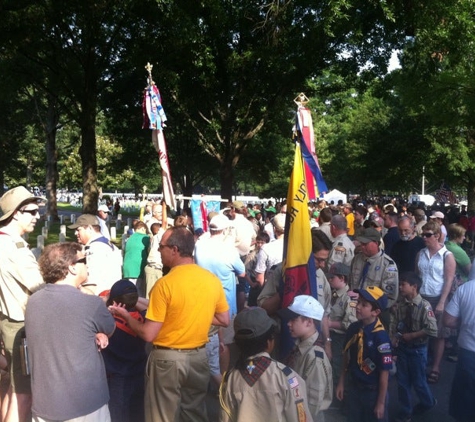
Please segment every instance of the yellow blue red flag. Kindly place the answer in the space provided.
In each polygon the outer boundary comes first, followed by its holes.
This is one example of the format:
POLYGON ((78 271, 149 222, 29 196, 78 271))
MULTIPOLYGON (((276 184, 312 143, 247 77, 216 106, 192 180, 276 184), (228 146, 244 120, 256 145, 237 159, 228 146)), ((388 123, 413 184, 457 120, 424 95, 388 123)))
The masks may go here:
POLYGON ((287 196, 287 209, 284 242, 283 269, 284 273, 284 286, 282 306, 284 308, 290 305, 296 295, 306 294, 317 298, 316 281, 316 271, 312 253, 311 228, 308 207, 308 195, 305 180, 304 163, 302 155, 300 142, 297 141, 295 150, 294 163, 287 196))

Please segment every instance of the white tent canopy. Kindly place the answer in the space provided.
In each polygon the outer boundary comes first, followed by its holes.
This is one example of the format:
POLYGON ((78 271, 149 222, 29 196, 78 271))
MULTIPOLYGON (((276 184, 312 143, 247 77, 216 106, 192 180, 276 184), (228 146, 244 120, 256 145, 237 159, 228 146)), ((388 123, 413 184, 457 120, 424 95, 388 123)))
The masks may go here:
POLYGON ((333 189, 333 190, 326 194, 323 198, 329 204, 332 200, 336 206, 336 204, 337 204, 340 199, 344 203, 348 202, 347 201, 347 195, 344 194, 336 189, 333 189))

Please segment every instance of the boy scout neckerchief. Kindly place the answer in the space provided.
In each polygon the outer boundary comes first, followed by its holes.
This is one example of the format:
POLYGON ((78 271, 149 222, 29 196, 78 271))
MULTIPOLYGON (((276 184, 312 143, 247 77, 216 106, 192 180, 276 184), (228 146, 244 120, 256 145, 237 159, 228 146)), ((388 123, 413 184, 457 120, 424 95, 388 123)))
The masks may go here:
POLYGON ((272 360, 268 357, 264 356, 258 356, 249 360, 247 368, 238 370, 244 379, 248 384, 248 385, 252 387, 266 370, 269 366, 272 360))
MULTIPOLYGON (((361 370, 362 369, 363 359, 363 328, 360 328, 357 334, 354 335, 347 343, 343 351, 344 354, 353 344, 357 342, 357 362, 361 370)), ((373 333, 381 331, 384 331, 384 327, 378 317, 376 324, 371 332, 373 333)))

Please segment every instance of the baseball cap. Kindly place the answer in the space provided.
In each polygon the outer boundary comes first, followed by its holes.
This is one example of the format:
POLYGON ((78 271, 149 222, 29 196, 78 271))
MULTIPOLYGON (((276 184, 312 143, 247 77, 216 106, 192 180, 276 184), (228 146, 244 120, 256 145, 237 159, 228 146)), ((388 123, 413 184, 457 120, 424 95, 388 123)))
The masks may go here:
POLYGON ((113 285, 110 290, 109 298, 113 299, 122 296, 129 293, 137 293, 137 289, 136 287, 130 280, 126 279, 122 279, 113 284, 113 285))
POLYGON ((271 207, 273 206, 266 208, 265 211, 269 213, 270 212, 275 214, 276 212, 276 211, 275 207, 271 207))
POLYGON ((259 337, 269 331, 272 326, 276 326, 275 321, 269 317, 264 309, 256 307, 247 308, 237 314, 234 320, 235 339, 249 340, 259 337))
POLYGON ((375 242, 379 243, 381 239, 381 235, 379 231, 374 228, 370 227, 365 229, 364 230, 361 236, 356 236, 356 240, 364 244, 371 242, 375 242))
POLYGON ((307 295, 300 295, 295 297, 292 303, 287 308, 279 310, 278 314, 285 319, 289 320, 302 316, 321 321, 324 313, 324 310, 322 306, 314 297, 307 295))
POLYGON ((106 206, 108 205, 103 204, 98 207, 98 211, 102 211, 106 213, 109 213, 110 212, 108 207, 106 206))
POLYGON ((209 227, 211 231, 218 231, 226 229, 229 225, 229 219, 225 216, 221 214, 218 214, 211 218, 209 227))
POLYGON ((332 264, 327 274, 326 273, 327 277, 330 276, 334 275, 345 276, 349 276, 350 272, 350 267, 342 263, 335 263, 333 264, 332 264))
POLYGON ((273 218, 272 223, 275 228, 281 231, 283 231, 285 228, 286 215, 281 213, 279 213, 273 218))
POLYGON ((360 294, 363 298, 369 302, 374 303, 382 310, 386 309, 388 304, 388 300, 386 295, 379 287, 375 286, 370 286, 364 289, 355 289, 354 292, 360 294))
POLYGON ((83 214, 78 217, 78 218, 74 224, 68 226, 69 229, 75 229, 82 226, 96 225, 100 225, 98 218, 94 215, 90 214, 83 214))
POLYGON ((0 210, 2 214, 0 221, 6 220, 8 218, 18 209, 23 205, 33 202, 43 200, 43 198, 35 196, 24 187, 19 185, 18 187, 8 190, 0 199, 0 210))
POLYGON ((431 218, 435 218, 433 219, 437 218, 444 219, 445 217, 443 213, 439 211, 435 211, 430 217, 431 218))
POLYGON ((240 209, 244 207, 245 206, 243 202, 241 201, 235 201, 233 202, 232 203, 233 207, 237 209, 240 209))

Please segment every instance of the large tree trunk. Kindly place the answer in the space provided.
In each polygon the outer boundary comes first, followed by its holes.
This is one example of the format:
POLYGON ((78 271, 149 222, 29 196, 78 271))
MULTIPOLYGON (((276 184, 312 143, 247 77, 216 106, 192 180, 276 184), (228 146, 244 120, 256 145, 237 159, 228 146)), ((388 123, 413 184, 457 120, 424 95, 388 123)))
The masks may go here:
POLYGON ((234 171, 233 165, 232 158, 223 160, 220 164, 220 174, 221 194, 221 198, 226 200, 232 201, 233 189, 234 178, 233 169, 234 171))
POLYGON ((46 153, 46 179, 45 181, 47 204, 46 216, 51 216, 53 220, 58 220, 57 199, 56 190, 57 192, 57 183, 59 175, 58 173, 57 160, 56 137, 59 120, 59 116, 57 110, 57 101, 53 96, 49 95, 48 98, 48 107, 45 130, 46 134, 46 143, 45 147, 46 153))
POLYGON ((97 166, 96 151, 95 121, 96 115, 95 105, 87 110, 83 110, 83 119, 81 119, 81 132, 82 142, 79 150, 82 162, 83 196, 83 213, 96 214, 98 206, 97 166))

